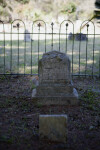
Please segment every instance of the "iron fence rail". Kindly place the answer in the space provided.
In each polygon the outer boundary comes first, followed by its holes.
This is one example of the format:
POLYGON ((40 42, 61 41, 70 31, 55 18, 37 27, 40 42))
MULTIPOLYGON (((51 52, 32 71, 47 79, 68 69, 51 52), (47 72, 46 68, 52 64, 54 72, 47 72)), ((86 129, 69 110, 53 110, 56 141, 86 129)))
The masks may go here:
POLYGON ((83 22, 80 27, 80 31, 77 35, 74 30, 75 28, 73 22, 69 20, 65 20, 61 23, 59 27, 58 32, 55 32, 54 25, 54 23, 51 23, 51 32, 47 32, 47 24, 42 20, 37 20, 32 23, 32 28, 31 32, 26 33, 27 28, 22 20, 18 19, 12 22, 10 26, 10 31, 6 31, 5 29, 5 25, 1 20, 0 22, 2 26, 2 31, 0 31, 0 75, 34 75, 38 74, 38 63, 43 54, 51 50, 56 50, 64 52, 70 56, 71 62, 71 68, 72 76, 92 76, 92 77, 96 76, 100 78, 100 46, 99 42, 100 38, 100 34, 95 33, 95 25, 92 21, 88 22, 85 27, 87 32, 83 34, 87 37, 83 43, 82 37, 83 35, 81 28, 84 24, 86 21, 83 22), (89 27, 90 27, 89 23, 93 24, 93 33, 89 33, 89 27), (30 35, 30 41, 27 42, 27 39, 24 38, 28 36, 26 35, 30 35), (70 25, 72 26, 71 31, 72 33, 69 32, 70 25), (78 41, 75 40, 75 38, 78 34, 78 41), (33 26, 37 24, 37 31, 35 32, 36 27, 33 26), (23 32, 19 30, 21 25, 23 32), (64 30, 62 33, 62 28, 64 24, 64 30), (82 49, 84 45, 85 49, 84 47, 84 52, 80 49, 82 49), (14 39, 13 35, 16 35, 16 39, 14 39), (59 48, 55 49, 55 44, 59 48), (63 50, 63 46, 65 46, 65 50, 63 50), (88 60, 90 60, 90 67, 88 61, 88 60), (27 71, 26 67, 28 68, 29 66, 29 70, 27 71), (7 36, 9 35, 10 36, 7 40, 7 36), (16 32, 14 32, 15 28, 16 26, 16 32), (90 37, 91 35, 91 41, 89 41, 90 37), (43 30, 45 31, 41 31, 41 27, 43 30), (55 39, 54 36, 58 36, 55 39), (71 39, 69 39, 69 36, 71 36, 71 39), (20 37, 22 34, 23 38, 20 37), (21 63, 21 58, 23 63, 21 63), (20 52, 23 51, 23 54, 20 52), (49 38, 46 36, 50 36, 49 38), (8 52, 8 48, 9 46, 9 50, 8 52), (84 59, 82 58, 84 55, 84 59), (42 40, 41 38, 42 35, 42 40), (14 46, 16 47, 15 49, 14 46), (42 42, 42 46, 41 45, 42 42))

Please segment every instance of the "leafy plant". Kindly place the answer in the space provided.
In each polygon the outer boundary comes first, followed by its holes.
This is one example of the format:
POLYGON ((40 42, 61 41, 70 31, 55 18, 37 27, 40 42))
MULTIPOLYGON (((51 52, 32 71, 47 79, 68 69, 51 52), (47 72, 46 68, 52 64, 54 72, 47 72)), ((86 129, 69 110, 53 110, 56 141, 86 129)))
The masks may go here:
POLYGON ((37 13, 33 14, 35 15, 35 19, 38 19, 40 16, 41 15, 37 13))
POLYGON ((65 8, 65 9, 60 12, 62 12, 66 14, 67 13, 74 13, 76 11, 76 7, 75 3, 71 2, 69 2, 65 8))
POLYGON ((3 8, 4 7, 0 6, 0 15, 4 14, 3 13, 3 8))
POLYGON ((97 99, 98 95, 97 93, 92 91, 93 90, 88 90, 84 92, 83 96, 81 96, 81 99, 86 103, 83 104, 87 109, 92 110, 98 111, 99 103, 97 99))
POLYGON ((30 0, 15 0, 21 3, 25 4, 30 2, 30 0))
POLYGON ((1 82, 2 81, 6 79, 7 78, 3 75, 1 76, 0 77, 1 82))
POLYGON ((43 107, 42 106, 42 104, 41 103, 37 103, 36 107, 37 106, 39 108, 43 107))
POLYGON ((9 137, 5 135, 1 136, 0 137, 0 141, 3 142, 10 144, 12 144, 14 141, 14 137, 9 137))
POLYGON ((95 102, 96 97, 97 97, 96 93, 95 93, 91 90, 89 90, 84 93, 84 97, 83 97, 85 101, 89 104, 94 104, 95 102))

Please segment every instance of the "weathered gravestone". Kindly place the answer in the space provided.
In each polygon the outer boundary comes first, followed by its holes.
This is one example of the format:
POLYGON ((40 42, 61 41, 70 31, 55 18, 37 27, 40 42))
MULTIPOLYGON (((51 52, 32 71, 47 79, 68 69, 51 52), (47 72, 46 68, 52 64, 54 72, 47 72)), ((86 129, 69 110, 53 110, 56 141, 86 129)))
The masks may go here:
POLYGON ((33 90, 32 97, 36 97, 38 99, 37 102, 42 104, 45 105, 55 105, 53 104, 60 105, 77 105, 78 103, 78 94, 75 88, 73 88, 73 86, 71 78, 71 73, 70 60, 68 56, 64 53, 63 53, 56 51, 50 51, 52 52, 45 53, 42 58, 43 59, 39 60, 39 84, 35 90, 33 90))

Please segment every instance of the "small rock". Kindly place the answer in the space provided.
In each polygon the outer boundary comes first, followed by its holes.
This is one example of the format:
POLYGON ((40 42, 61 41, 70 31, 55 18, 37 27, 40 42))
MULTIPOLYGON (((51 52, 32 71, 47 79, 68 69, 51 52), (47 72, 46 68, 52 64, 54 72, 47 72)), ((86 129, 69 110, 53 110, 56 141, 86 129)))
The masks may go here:
POLYGON ((7 113, 8 111, 6 108, 5 112, 7 113))
POLYGON ((36 95, 36 89, 33 89, 32 92, 32 97, 35 97, 36 95))
POLYGON ((34 77, 32 80, 32 81, 35 85, 36 86, 40 85, 39 84, 39 78, 38 77, 34 77))

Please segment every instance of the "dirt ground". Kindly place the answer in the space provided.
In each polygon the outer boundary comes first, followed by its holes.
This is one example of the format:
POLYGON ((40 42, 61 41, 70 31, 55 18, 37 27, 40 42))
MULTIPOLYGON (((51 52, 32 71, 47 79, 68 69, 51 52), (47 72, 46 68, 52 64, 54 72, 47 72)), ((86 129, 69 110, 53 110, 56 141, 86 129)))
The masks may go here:
POLYGON ((7 77, 1 76, 0 79, 0 150, 56 150, 100 150, 100 79, 96 78, 93 79, 89 78, 73 78, 74 87, 76 88, 79 94, 80 104, 79 106, 70 107, 64 106, 45 106, 37 105, 31 98, 32 89, 34 88, 34 84, 32 82, 32 78, 34 78, 29 76, 23 77, 17 77, 11 76, 13 77, 7 77), (53 143, 49 141, 39 141, 39 124, 38 117, 39 119, 39 114, 67 114, 68 116, 68 137, 67 142, 66 144, 60 143, 53 143))

